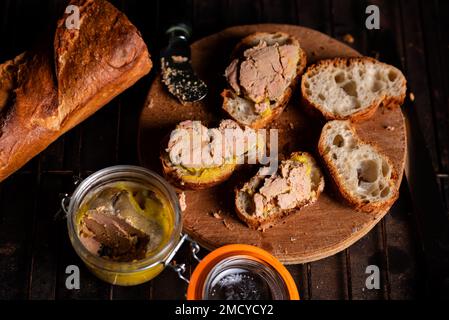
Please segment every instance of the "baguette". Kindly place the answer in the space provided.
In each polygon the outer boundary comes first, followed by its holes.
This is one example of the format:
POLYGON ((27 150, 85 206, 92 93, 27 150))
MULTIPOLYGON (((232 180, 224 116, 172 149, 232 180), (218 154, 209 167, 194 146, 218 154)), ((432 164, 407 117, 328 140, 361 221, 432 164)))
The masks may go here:
POLYGON ((147 48, 138 31, 129 21, 126 16, 105 0, 73 0, 69 4, 78 6, 80 14, 80 22, 79 29, 66 29, 65 24, 66 15, 58 21, 53 43, 25 53, 12 60, 0 65, 0 182, 6 178, 43 150, 60 136, 91 115, 150 71, 152 65, 147 48))
POLYGON ((235 191, 235 206, 238 217, 251 228, 262 231, 272 226, 278 222, 284 217, 298 211, 302 208, 316 202, 324 188, 324 179, 320 169, 312 156, 305 152, 296 152, 291 155, 289 159, 282 161, 278 171, 269 177, 263 176, 260 172, 244 184, 242 188, 235 191))
POLYGON ((198 122, 188 120, 179 124, 171 134, 168 143, 161 153, 161 159, 163 172, 166 178, 182 189, 205 189, 219 184, 225 181, 229 178, 240 163, 251 155, 257 155, 265 145, 265 137, 261 134, 249 128, 241 129, 237 123, 231 120, 225 120, 221 121, 219 128, 209 129, 205 127, 198 122), (254 134, 254 140, 249 142, 247 134, 254 134), (227 136, 225 130, 230 129, 232 135, 227 136), (219 152, 224 152, 219 157, 213 158, 219 152), (237 144, 240 144, 241 149, 237 148, 237 144), (199 143, 195 146, 195 140, 199 143))
POLYGON ((328 120, 345 120, 360 121, 370 118, 381 105, 387 106, 402 105, 406 94, 406 80, 401 71, 394 67, 368 57, 338 58, 318 61, 318 63, 309 67, 303 75, 301 84, 302 98, 306 108, 316 109, 328 120))
POLYGON ((225 89, 222 93, 223 101, 222 108, 236 121, 242 125, 254 128, 261 128, 266 126, 280 115, 289 101, 298 78, 306 67, 306 56, 297 39, 287 34, 279 32, 275 33, 265 33, 261 32, 247 36, 234 48, 233 59, 225 73, 230 88, 225 89))
POLYGON ((369 213, 374 212, 380 212, 389 208, 398 197, 397 182, 398 176, 394 169, 393 165, 389 158, 377 150, 375 146, 365 143, 360 140, 350 122, 346 120, 334 120, 326 124, 323 129, 319 140, 318 149, 321 156, 336 186, 343 197, 353 207, 357 210, 369 213))

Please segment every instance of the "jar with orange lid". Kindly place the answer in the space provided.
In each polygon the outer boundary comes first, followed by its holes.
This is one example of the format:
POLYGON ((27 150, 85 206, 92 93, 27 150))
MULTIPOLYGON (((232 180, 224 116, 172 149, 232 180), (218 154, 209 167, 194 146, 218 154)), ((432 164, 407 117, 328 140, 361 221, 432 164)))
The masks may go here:
POLYGON ((147 169, 134 166, 114 166, 94 173, 79 184, 71 197, 63 198, 62 205, 67 215, 68 232, 73 248, 91 272, 101 279, 112 284, 126 286, 141 284, 154 278, 167 267, 172 268, 185 281, 189 283, 186 298, 192 300, 226 299, 241 300, 296 300, 300 298, 295 283, 288 271, 278 260, 269 253, 257 247, 240 244, 228 245, 214 250, 201 260, 197 256, 200 247, 186 235, 182 233, 182 220, 179 199, 170 184, 157 174, 147 169), (183 264, 177 265, 171 261, 186 240, 190 242, 193 256, 200 262, 188 280, 184 274, 185 268, 183 264))

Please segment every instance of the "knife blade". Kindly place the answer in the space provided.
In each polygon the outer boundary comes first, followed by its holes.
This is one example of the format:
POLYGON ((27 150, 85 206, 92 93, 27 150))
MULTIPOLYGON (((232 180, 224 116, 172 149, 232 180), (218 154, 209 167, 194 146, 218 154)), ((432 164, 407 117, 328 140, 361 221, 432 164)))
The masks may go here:
POLYGON ((189 43, 191 36, 191 28, 184 24, 175 24, 166 31, 168 38, 168 46, 161 51, 161 67, 162 81, 165 85, 170 93, 178 99, 183 104, 201 100, 207 95, 208 89, 206 84, 197 76, 192 67, 191 62, 191 53, 189 43))

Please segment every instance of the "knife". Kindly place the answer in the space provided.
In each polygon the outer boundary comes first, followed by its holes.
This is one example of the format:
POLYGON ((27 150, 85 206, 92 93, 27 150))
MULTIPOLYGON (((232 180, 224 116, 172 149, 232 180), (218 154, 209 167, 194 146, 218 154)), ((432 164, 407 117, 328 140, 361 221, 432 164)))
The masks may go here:
POLYGON ((172 26, 166 30, 166 34, 168 38, 168 46, 161 51, 161 67, 162 81, 165 85, 170 93, 176 97, 182 104, 199 101, 205 97, 208 91, 207 86, 195 73, 191 65, 191 53, 189 43, 192 32, 190 27, 185 24, 180 23, 172 26))

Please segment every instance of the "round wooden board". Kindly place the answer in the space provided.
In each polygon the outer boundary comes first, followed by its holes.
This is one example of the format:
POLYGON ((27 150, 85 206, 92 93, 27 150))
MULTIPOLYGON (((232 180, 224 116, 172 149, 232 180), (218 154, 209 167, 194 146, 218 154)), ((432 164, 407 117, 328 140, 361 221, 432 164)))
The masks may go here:
MULTIPOLYGON (((211 250, 224 245, 234 243, 250 244, 260 247, 270 252, 285 264, 305 263, 330 256, 348 247, 371 230, 388 211, 372 214, 368 214, 354 211, 338 198, 334 193, 330 183, 326 180, 325 191, 315 204, 287 217, 277 225, 264 232, 251 230, 238 220, 234 212, 234 188, 248 179, 258 169, 253 167, 240 169, 226 182, 219 186, 206 190, 185 192, 187 208, 183 215, 184 231, 206 248, 211 250), (214 217, 213 213, 219 213, 221 219, 214 217)), ((348 56, 358 56, 359 53, 342 43, 316 31, 298 26, 270 24, 233 27, 202 39, 192 44, 192 62, 194 68, 209 86, 209 94, 205 100, 185 107, 168 94, 157 76, 151 87, 146 104, 143 109, 140 120, 139 147, 141 164, 146 167, 161 172, 161 166, 159 161, 160 141, 180 122, 187 119, 200 120, 207 125, 215 126, 224 115, 221 110, 221 100, 220 93, 225 85, 223 74, 233 48, 242 37, 257 31, 282 31, 296 36, 307 53, 309 65, 318 59, 348 56)), ((393 161, 395 168, 400 175, 399 186, 404 168, 406 152, 405 122, 400 108, 382 108, 369 120, 356 125, 357 133, 366 141, 373 142, 393 161), (386 130, 387 126, 395 130, 386 130)), ((270 127, 279 129, 279 150, 287 155, 292 151, 309 151, 316 155, 316 146, 323 123, 305 115, 300 104, 299 93, 297 92, 284 112, 270 127)))

